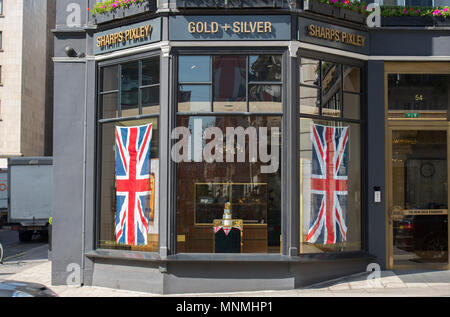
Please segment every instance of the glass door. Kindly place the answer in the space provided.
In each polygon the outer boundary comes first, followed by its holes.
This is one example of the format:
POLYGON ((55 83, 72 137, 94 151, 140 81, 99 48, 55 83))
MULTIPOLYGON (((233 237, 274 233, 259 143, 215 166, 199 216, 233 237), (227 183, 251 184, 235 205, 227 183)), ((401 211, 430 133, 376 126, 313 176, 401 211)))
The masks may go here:
POLYGON ((417 127, 389 128, 390 150, 390 157, 388 169, 389 189, 388 210, 390 234, 390 256, 389 263, 391 268, 398 268, 404 266, 424 267, 429 266, 448 267, 448 258, 448 155, 447 142, 448 138, 446 126, 442 127, 425 128, 417 127))

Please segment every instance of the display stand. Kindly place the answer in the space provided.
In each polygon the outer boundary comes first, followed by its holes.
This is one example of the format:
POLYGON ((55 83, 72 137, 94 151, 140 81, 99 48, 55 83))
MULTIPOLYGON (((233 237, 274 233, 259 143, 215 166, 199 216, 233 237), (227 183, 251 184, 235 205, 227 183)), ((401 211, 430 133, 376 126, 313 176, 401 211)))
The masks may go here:
POLYGON ((243 245, 242 243, 243 231, 243 219, 234 219, 231 226, 223 226, 223 219, 216 219, 213 221, 214 235, 214 253, 241 253, 243 245))

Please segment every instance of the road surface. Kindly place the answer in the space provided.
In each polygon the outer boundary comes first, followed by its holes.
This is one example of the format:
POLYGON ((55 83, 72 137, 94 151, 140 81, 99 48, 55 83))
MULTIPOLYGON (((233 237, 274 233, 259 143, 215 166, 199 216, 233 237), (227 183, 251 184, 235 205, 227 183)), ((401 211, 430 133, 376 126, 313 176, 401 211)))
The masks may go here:
POLYGON ((24 270, 47 261, 48 257, 48 243, 37 236, 33 241, 24 243, 19 241, 18 232, 4 229, 0 229, 0 240, 3 246, 5 254, 3 265, 0 265, 0 280, 7 280, 10 275, 21 272, 24 270))

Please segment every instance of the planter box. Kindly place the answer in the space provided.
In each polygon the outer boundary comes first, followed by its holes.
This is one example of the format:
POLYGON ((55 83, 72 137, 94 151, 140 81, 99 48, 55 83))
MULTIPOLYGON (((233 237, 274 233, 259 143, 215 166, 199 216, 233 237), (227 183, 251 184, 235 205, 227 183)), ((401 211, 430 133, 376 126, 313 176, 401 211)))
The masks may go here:
POLYGON ((282 8, 285 4, 287 7, 287 0, 177 0, 175 5, 179 8, 189 9, 206 8, 262 8, 266 7, 275 8, 282 8))
POLYGON ((341 8, 340 11, 340 18, 345 20, 354 22, 362 24, 366 23, 365 22, 367 17, 365 14, 348 9, 341 8))
POLYGON ((218 7, 220 1, 218 0, 177 0, 176 3, 177 7, 184 8, 214 8, 218 7))
POLYGON ((433 17, 424 16, 424 17, 402 16, 395 16, 391 17, 381 17, 381 25, 384 26, 433 26, 434 24, 433 17))
POLYGON ((316 1, 312 1, 310 0, 308 4, 308 8, 304 10, 321 14, 335 17, 339 17, 340 15, 340 8, 335 6, 324 3, 323 3, 316 1))
POLYGON ((282 8, 283 6, 283 1, 281 0, 241 0, 242 4, 242 7, 246 8, 255 7, 261 8, 265 7, 278 8, 282 8))
POLYGON ((93 21, 95 24, 99 24, 111 21, 115 19, 115 12, 111 11, 112 12, 106 12, 101 14, 97 14, 94 16, 93 17, 93 21))
POLYGON ((433 17, 433 21, 435 26, 450 26, 450 17, 446 18, 440 17, 433 17))
POLYGON ((126 8, 118 8, 110 12, 100 13, 102 14, 96 14, 93 18, 94 24, 99 24, 135 15, 150 11, 156 11, 156 1, 152 0, 142 2, 133 4, 126 8))

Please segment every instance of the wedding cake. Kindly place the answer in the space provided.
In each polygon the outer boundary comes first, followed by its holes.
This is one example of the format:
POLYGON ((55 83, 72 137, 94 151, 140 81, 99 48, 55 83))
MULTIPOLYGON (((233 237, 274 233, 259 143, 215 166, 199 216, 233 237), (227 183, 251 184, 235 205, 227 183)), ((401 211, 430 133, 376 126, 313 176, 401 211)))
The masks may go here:
POLYGON ((223 217, 223 226, 227 227, 231 227, 232 225, 232 215, 230 209, 230 204, 228 201, 226 204, 225 202, 225 207, 223 217))

